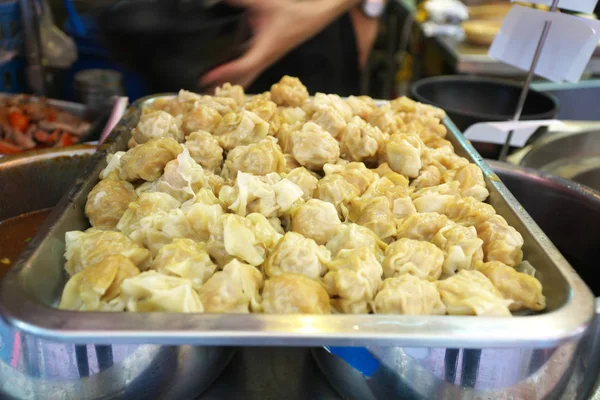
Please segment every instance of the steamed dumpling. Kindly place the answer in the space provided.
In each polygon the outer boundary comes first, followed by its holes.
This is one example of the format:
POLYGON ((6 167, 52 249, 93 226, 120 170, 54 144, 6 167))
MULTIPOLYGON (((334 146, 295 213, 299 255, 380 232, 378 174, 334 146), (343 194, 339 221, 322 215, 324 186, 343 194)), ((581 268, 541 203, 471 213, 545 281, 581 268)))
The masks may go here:
POLYGON ((264 313, 273 314, 330 314, 329 296, 321 284, 303 275, 285 273, 266 280, 262 294, 262 307, 264 313))
POLYGON ((318 246, 314 240, 306 238, 299 234, 294 232, 287 232, 279 242, 272 253, 269 256, 263 266, 264 273, 268 277, 272 277, 287 273, 303 275, 311 279, 317 280, 325 274, 326 270, 326 264, 331 258, 331 254, 329 250, 323 246, 318 246))
POLYGON ((361 195, 368 189, 371 184, 379 179, 377 173, 371 170, 367 169, 363 162, 351 162, 344 164, 328 164, 323 167, 323 169, 326 175, 340 175, 348 182, 354 185, 358 190, 361 195))
POLYGON ((292 77, 286 75, 277 83, 272 85, 270 90, 271 96, 271 100, 280 106, 291 107, 297 107, 302 106, 304 102, 308 99, 308 91, 307 89, 298 78, 292 77))
POLYGON ((302 198, 306 201, 312 198, 314 191, 316 188, 319 180, 315 173, 312 172, 303 167, 299 167, 292 170, 287 174, 286 174, 285 178, 296 184, 296 185, 302 189, 303 193, 302 198))
POLYGON ((354 117, 345 127, 341 137, 340 146, 342 157, 355 161, 361 161, 365 160, 372 161, 376 156, 383 145, 386 138, 379 128, 370 125, 365 121, 359 117, 354 117))
POLYGON ((368 121, 372 115, 377 109, 377 105, 373 99, 367 96, 350 96, 345 100, 352 110, 353 115, 361 118, 366 121, 368 121))
POLYGON ((90 192, 87 197, 87 201, 85 207, 85 213, 89 220, 91 225, 97 228, 109 230, 115 229, 119 221, 128 208, 129 203, 135 201, 137 197, 136 193, 132 184, 119 179, 118 172, 114 171, 106 178, 100 181, 90 192))
POLYGON ((338 212, 339 216, 343 218, 347 214, 350 201, 359 195, 358 189, 353 185, 345 180, 341 175, 328 175, 319 181, 314 192, 314 198, 333 204, 338 212))
POLYGON ((163 111, 158 110, 149 113, 143 114, 140 119, 137 125, 132 131, 132 136, 136 143, 141 144, 145 143, 153 139, 165 138, 169 138, 173 139, 177 142, 182 142, 184 136, 181 127, 181 119, 174 117, 168 113, 163 111))
POLYGON ((467 227, 456 224, 450 224, 440 229, 436 235, 431 240, 432 243, 440 248, 444 253, 443 276, 448 277, 454 275, 457 271, 465 269, 473 269, 476 263, 483 260, 482 240, 477 237, 477 230, 473 227, 467 227))
POLYGON ((327 242, 326 247, 330 250, 333 257, 337 256, 341 250, 350 250, 362 247, 371 248, 378 259, 383 260, 383 253, 387 246, 372 230, 360 225, 352 223, 348 223, 341 226, 333 237, 327 242))
POLYGON ((318 125, 312 122, 307 122, 301 129, 292 134, 292 147, 291 152, 295 159, 303 166, 312 170, 318 170, 322 169, 324 164, 336 162, 340 155, 339 143, 326 131, 318 125))
POLYGON ((406 238, 402 238, 388 246, 385 252, 385 257, 383 263, 383 272, 385 277, 388 278, 410 274, 426 280, 433 281, 437 280, 442 273, 442 265, 444 261, 444 255, 441 250, 431 243, 423 241, 419 241, 406 238))
POLYGON ((498 261, 512 267, 517 266, 522 260, 523 256, 522 247, 524 243, 522 236, 517 230, 509 225, 504 218, 499 215, 494 215, 481 224, 477 226, 478 237, 483 240, 483 250, 485 254, 485 261, 498 261))
POLYGON ((430 241, 439 230, 450 223, 447 217, 444 215, 436 213, 416 213, 400 221, 398 227, 396 234, 396 239, 406 238, 423 241, 430 241))
POLYGON ((199 296, 204 307, 205 312, 214 313, 246 313, 260 311, 260 305, 261 299, 258 291, 263 288, 263 279, 261 274, 255 267, 232 259, 221 271, 215 273, 198 291, 199 296))
POLYGON ((208 131, 196 130, 191 133, 187 138, 184 145, 188 150, 192 158, 201 166, 206 169, 214 172, 218 172, 223 161, 223 150, 216 139, 208 131))
POLYGON ((121 158, 121 167, 120 178, 127 181, 135 181, 141 179, 148 181, 153 181, 159 178, 168 162, 176 158, 182 150, 182 146, 171 138, 161 138, 150 140, 127 151, 121 158))
POLYGON ((393 236, 396 232, 396 226, 391 209, 389 198, 382 196, 371 198, 356 198, 350 202, 350 212, 348 215, 348 220, 355 223, 370 229, 383 240, 393 236))
POLYGON ((133 263, 130 259, 120 254, 106 256, 102 261, 92 265, 72 276, 66 284, 63 291, 59 308, 63 309, 85 311, 124 311, 125 305, 120 297, 121 291, 121 283, 127 278, 139 275, 140 271, 133 263))
POLYGON ((198 104, 191 110, 183 115, 181 129, 188 138, 193 132, 204 131, 210 132, 214 130, 221 120, 222 116, 217 109, 214 108, 207 105, 198 104))
POLYGON ((328 265, 329 271, 324 278, 324 284, 331 298, 331 304, 337 311, 345 313, 368 313, 371 307, 370 305, 381 284, 382 268, 373 250, 367 247, 362 247, 357 249, 347 250, 341 250, 333 261, 328 265))
POLYGON ((490 205, 479 201, 471 197, 464 197, 454 203, 444 214, 455 222, 465 226, 478 226, 488 220, 496 214, 494 208, 490 205))
POLYGON ((382 159, 387 162, 393 171, 411 178, 416 178, 423 165, 421 158, 426 148, 426 147, 418 135, 406 133, 397 133, 390 136, 382 149, 381 154, 382 159))
POLYGON ((266 137, 269 131, 269 124, 253 113, 247 110, 243 110, 237 113, 233 112, 226 114, 212 132, 222 148, 228 151, 233 149, 237 146, 242 146, 258 142, 266 137))
POLYGON ((421 213, 430 212, 434 212, 446 215, 450 213, 458 200, 460 200, 459 183, 457 182, 451 182, 445 184, 427 187, 418 190, 411 195, 413 203, 417 211, 421 213))
POLYGON ((479 263, 476 268, 489 279, 505 298, 514 301, 508 308, 512 311, 517 311, 525 308, 535 311, 542 311, 546 306, 546 299, 542 292, 542 286, 538 279, 531 275, 516 271, 515 269, 497 261, 493 261, 485 263, 479 263))
POLYGON ((474 270, 461 270, 455 275, 447 279, 436 282, 442 300, 446 306, 448 314, 453 315, 503 316, 510 318, 511 314, 508 307, 512 302, 511 300, 506 300, 501 293, 485 275, 478 271, 474 270))
POLYGON ((179 238, 160 248, 157 255, 152 262, 152 268, 161 273, 188 279, 192 281, 192 285, 196 289, 200 288, 204 282, 210 278, 215 271, 217 266, 212 262, 208 254, 204 249, 204 245, 193 240, 185 238, 179 238))
POLYGON ((71 231, 66 233, 65 238, 65 258, 66 260, 65 269, 68 274, 72 276, 85 269, 100 262, 105 258, 111 255, 121 255, 131 260, 133 264, 142 269, 147 268, 150 260, 151 255, 149 251, 140 245, 131 240, 120 232, 107 231, 103 231, 95 229, 90 229, 84 232, 78 231, 71 231))
POLYGON ((168 212, 169 211, 180 207, 182 203, 169 194, 160 192, 148 192, 146 193, 141 193, 136 201, 129 203, 127 210, 125 212, 117 224, 117 229, 124 233, 126 235, 128 235, 133 231, 140 228, 140 221, 144 218, 160 211, 168 212))
POLYGON ((331 134, 335 138, 339 138, 343 133, 347 123, 343 116, 338 112, 334 106, 322 104, 314 107, 313 112, 310 120, 315 123, 331 134))
POLYGON ((446 182, 452 180, 459 182, 460 186, 460 194, 464 197, 472 197, 480 201, 484 201, 489 195, 485 182, 482 171, 476 164, 471 163, 454 170, 449 170, 444 173, 443 178, 446 182))
POLYGON ((210 229, 212 226, 224 212, 222 205, 220 202, 209 189, 201 189, 196 195, 194 202, 186 205, 185 209, 182 207, 189 222, 198 240, 205 241, 209 239, 210 235, 210 229))
POLYGON ((446 312, 446 308, 434 283, 410 274, 406 274, 396 277, 388 278, 383 281, 381 288, 375 297, 373 307, 375 313, 382 314, 426 315, 444 315, 446 312))
POLYGON ((238 106, 241 106, 246 101, 246 97, 243 86, 237 85, 232 85, 229 83, 224 83, 223 85, 215 89, 215 96, 220 97, 225 97, 233 99, 238 106))
POLYGON ((224 166, 222 176, 228 179, 235 179, 239 171, 256 175, 266 175, 273 172, 279 173, 284 171, 285 163, 282 151, 274 139, 271 137, 246 146, 237 146, 228 153, 224 166))
POLYGON ((155 271, 148 271, 131 278, 125 279, 121 285, 121 294, 128 311, 137 312, 171 312, 194 313, 204 312, 204 308, 197 293, 193 288, 192 280, 161 274, 155 271))
POLYGON ((313 239, 318 245, 323 245, 335 234, 342 223, 339 218, 336 210, 333 204, 316 199, 312 199, 293 209, 292 212, 291 230, 301 234, 305 237, 313 239))

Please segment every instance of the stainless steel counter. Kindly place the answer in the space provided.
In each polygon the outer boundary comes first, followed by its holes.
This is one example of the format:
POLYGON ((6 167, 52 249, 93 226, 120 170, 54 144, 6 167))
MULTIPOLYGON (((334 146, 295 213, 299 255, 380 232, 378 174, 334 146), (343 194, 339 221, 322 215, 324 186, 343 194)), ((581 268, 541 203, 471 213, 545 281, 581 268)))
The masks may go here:
POLYGON ((342 399, 327 382, 312 356, 310 348, 276 348, 246 347, 238 350, 231 362, 218 379, 198 400, 224 400, 233 399, 256 400, 338 400, 342 399))

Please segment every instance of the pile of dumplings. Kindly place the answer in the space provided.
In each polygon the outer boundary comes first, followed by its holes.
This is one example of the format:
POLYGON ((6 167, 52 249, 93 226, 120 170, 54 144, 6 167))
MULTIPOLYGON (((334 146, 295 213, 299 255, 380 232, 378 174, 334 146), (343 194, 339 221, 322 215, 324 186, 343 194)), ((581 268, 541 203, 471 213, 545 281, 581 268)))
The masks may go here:
POLYGON ((545 308, 545 298, 533 267, 523 259, 523 237, 485 201, 489 194, 480 168, 457 154, 446 137, 442 110, 401 97, 382 106, 367 97, 342 97, 318 93, 311 97, 299 79, 287 76, 262 95, 247 96, 242 87, 225 84, 211 96, 182 91, 173 98, 159 98, 145 108, 136 127, 132 130, 128 151, 111 154, 97 184, 89 194, 85 208, 91 229, 66 233, 65 269, 69 279, 62 294, 61 309, 144 312, 157 311, 199 313, 374 313, 385 314, 510 316, 520 310, 540 311, 545 308))

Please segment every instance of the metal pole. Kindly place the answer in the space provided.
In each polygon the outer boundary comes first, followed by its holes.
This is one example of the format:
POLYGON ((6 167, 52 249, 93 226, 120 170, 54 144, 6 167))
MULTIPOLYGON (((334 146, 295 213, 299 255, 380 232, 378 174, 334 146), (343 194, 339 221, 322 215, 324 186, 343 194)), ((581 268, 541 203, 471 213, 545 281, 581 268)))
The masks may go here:
MULTIPOLYGON (((551 21, 546 21, 544 24, 528 73, 522 90, 520 94, 512 121, 517 121, 520 119, 531 83, 541 54, 551 26, 551 21)), ((513 130, 509 131, 505 142, 502 148, 499 158, 500 161, 505 161, 510 147, 510 142, 513 135, 513 130)), ((559 0, 553 0, 550 10, 550 12, 554 12, 557 8, 559 0)))

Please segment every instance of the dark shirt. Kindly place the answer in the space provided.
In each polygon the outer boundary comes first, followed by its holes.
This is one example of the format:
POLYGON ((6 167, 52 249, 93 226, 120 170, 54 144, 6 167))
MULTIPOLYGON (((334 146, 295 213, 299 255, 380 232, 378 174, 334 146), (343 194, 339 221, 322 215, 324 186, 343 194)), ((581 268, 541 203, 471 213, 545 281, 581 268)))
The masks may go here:
POLYGON ((290 52, 278 62, 269 68, 248 88, 247 93, 259 93, 269 90, 272 84, 280 80, 283 75, 297 76, 307 87, 311 95, 316 92, 333 93, 343 96, 358 94, 360 85, 360 75, 356 40, 353 26, 349 14, 345 14, 314 37, 290 52))

